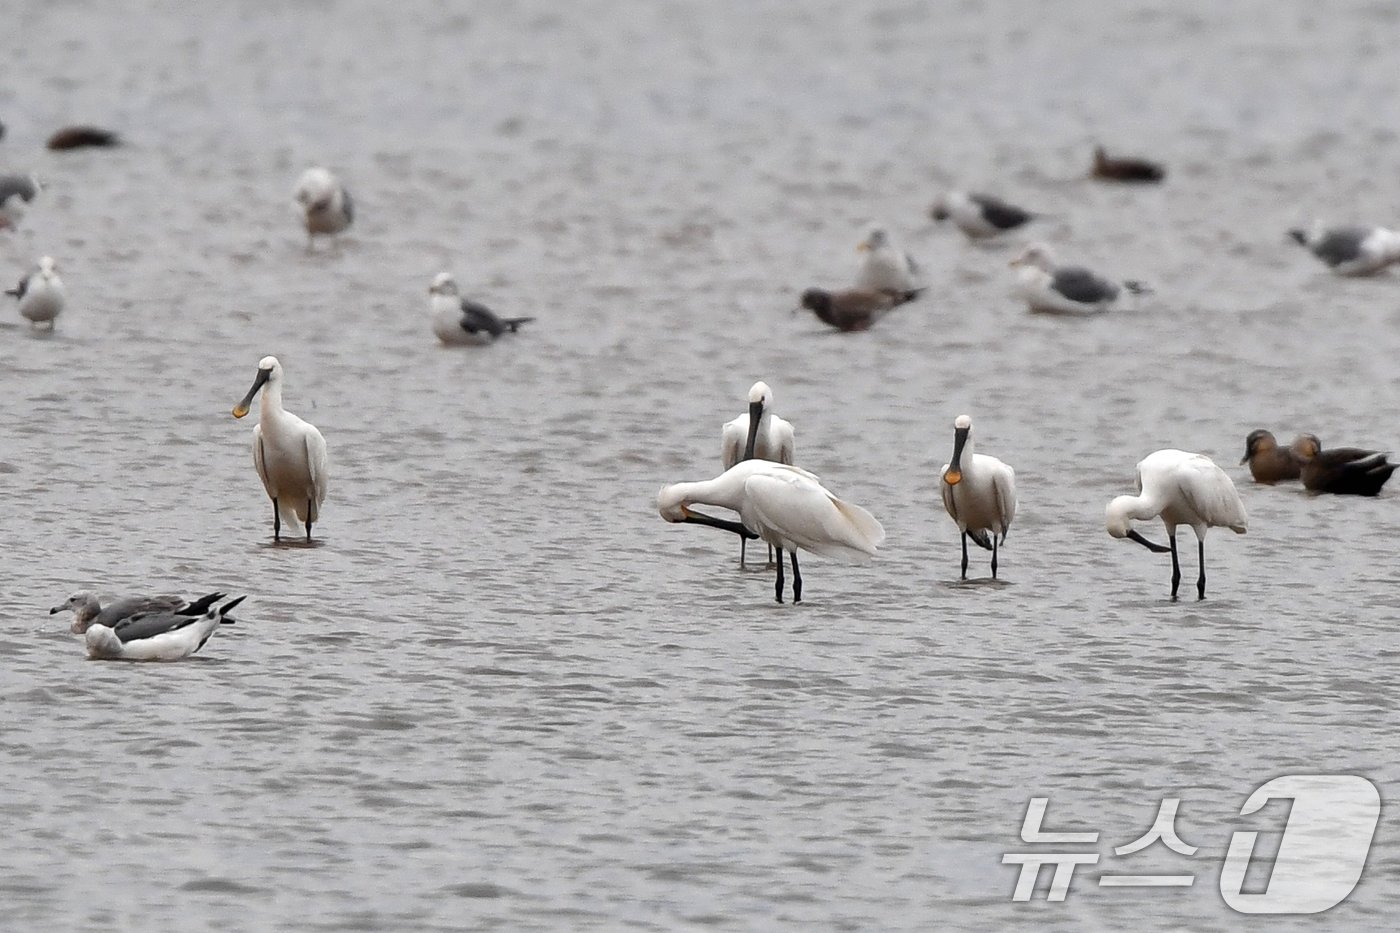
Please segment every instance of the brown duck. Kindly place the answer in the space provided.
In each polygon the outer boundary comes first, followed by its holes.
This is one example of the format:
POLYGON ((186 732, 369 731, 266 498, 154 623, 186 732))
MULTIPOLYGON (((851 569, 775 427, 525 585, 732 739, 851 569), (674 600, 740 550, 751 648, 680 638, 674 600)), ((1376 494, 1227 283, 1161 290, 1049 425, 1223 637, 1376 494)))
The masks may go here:
POLYGON ((1161 164, 1140 158, 1120 157, 1110 157, 1101 146, 1095 148, 1091 177, 1117 181, 1146 183, 1159 182, 1165 177, 1166 171, 1161 164))
POLYGON ((1279 482, 1300 479, 1305 460, 1312 455, 1313 449, 1320 448, 1320 443, 1314 435, 1304 434, 1295 439, 1290 447, 1284 448, 1278 446, 1275 436, 1269 431, 1260 429, 1249 433, 1246 442, 1246 450, 1240 464, 1248 463, 1254 482, 1271 485, 1279 482))
POLYGON ((865 331, 893 309, 916 298, 922 289, 904 291, 864 289, 849 289, 830 291, 817 288, 808 288, 801 296, 801 306, 814 312, 819 319, 842 332, 865 331))
POLYGON ((1398 465, 1388 462, 1386 453, 1356 448, 1339 448, 1323 450, 1316 436, 1304 435, 1295 443, 1295 447, 1301 444, 1300 455, 1304 460, 1301 475, 1305 488, 1311 491, 1347 495, 1377 496, 1398 465))

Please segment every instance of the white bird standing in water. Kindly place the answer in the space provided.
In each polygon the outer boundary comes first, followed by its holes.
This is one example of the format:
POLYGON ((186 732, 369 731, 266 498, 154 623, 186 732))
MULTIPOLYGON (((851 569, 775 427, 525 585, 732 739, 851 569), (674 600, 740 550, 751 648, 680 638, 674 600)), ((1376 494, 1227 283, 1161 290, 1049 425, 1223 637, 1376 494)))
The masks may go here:
MULTIPOLYGON (((246 598, 241 596, 219 606, 212 606, 197 614, 167 610, 135 615, 117 622, 113 628, 98 622, 86 630, 85 642, 89 658, 96 660, 163 661, 180 660, 197 652, 220 626, 235 622, 228 613, 246 598)), ((205 605, 221 598, 223 594, 211 594, 198 602, 205 605)))
POLYGON ((294 197, 303 210, 305 227, 308 234, 308 250, 314 246, 314 238, 316 234, 333 235, 341 233, 350 226, 354 218, 354 206, 350 193, 330 171, 321 167, 313 167, 305 171, 299 180, 294 197))
POLYGON ((19 313, 34 325, 46 322, 50 331, 54 329, 56 318, 65 306, 66 294, 55 260, 49 256, 42 256, 32 271, 22 278, 14 289, 7 290, 6 294, 17 297, 19 313))
POLYGON ((782 603, 784 586, 783 549, 792 551, 793 603, 801 601, 802 583, 797 558, 798 549, 853 563, 866 563, 885 539, 884 528, 864 509, 839 499, 821 485, 817 477, 802 468, 755 459, 742 461, 711 481, 675 483, 661 488, 657 501, 659 513, 667 522, 704 524, 749 537, 759 537, 777 549, 775 600, 782 603), (690 506, 698 503, 718 506, 738 512, 742 522, 722 520, 693 511, 690 506))
POLYGON ((1152 453, 1136 465, 1136 496, 1125 495, 1117 497, 1108 504, 1105 515, 1107 531, 1115 538, 1128 538, 1157 553, 1170 552, 1172 556, 1172 601, 1176 600, 1181 576, 1175 534, 1178 525, 1190 525, 1197 536, 1200 570, 1197 585, 1198 599, 1205 599, 1204 538, 1209 527, 1227 527, 1239 535, 1247 531, 1247 518, 1244 506, 1230 477, 1208 458, 1202 455, 1174 449, 1164 449, 1152 453), (1146 520, 1160 516, 1170 540, 1170 546, 1166 547, 1150 542, 1131 527, 1132 520, 1146 520))
POLYGON ((274 506, 274 541, 280 541, 281 522, 285 521, 292 533, 299 533, 301 524, 305 524, 306 541, 310 542, 313 523, 318 520, 327 489, 328 473, 326 446, 323 436, 316 427, 284 409, 282 403, 283 368, 275 356, 268 356, 261 359, 254 383, 244 398, 233 410, 234 418, 242 418, 247 414, 254 396, 263 389, 259 421, 253 432, 253 449, 255 468, 274 506))
POLYGON ((884 228, 877 226, 869 228, 865 237, 855 248, 862 254, 855 283, 857 289, 893 292, 899 294, 916 293, 921 290, 919 280, 921 272, 919 265, 910 254, 899 248, 884 228))
POLYGON ((997 458, 975 453, 972 437, 972 422, 969 416, 961 415, 955 421, 955 441, 951 463, 944 465, 940 474, 942 499, 946 510, 960 529, 962 549, 961 578, 966 580, 969 561, 967 543, 969 537, 982 548, 992 551, 991 569, 993 579, 997 578, 999 542, 1003 544, 1017 507, 1014 469, 997 458))
MULTIPOLYGON (((774 394, 765 382, 758 381, 749 390, 749 412, 725 423, 722 429, 721 448, 722 466, 727 470, 742 461, 755 458, 789 465, 793 465, 795 455, 794 432, 791 424, 770 411, 774 394)), ((741 568, 745 563, 746 538, 741 537, 741 568)), ((771 547, 768 564, 772 564, 771 547)))

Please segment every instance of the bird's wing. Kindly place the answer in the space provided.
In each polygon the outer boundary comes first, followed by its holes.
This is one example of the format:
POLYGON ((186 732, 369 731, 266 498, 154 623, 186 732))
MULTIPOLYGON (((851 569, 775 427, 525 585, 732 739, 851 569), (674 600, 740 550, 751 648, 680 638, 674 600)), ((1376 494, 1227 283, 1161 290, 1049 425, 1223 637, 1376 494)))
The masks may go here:
POLYGON ((1312 245, 1312 252, 1330 267, 1361 258, 1363 245, 1372 230, 1362 227, 1348 227, 1330 230, 1312 245))
POLYGON ((305 434, 305 443, 308 466, 315 501, 318 510, 324 500, 328 484, 328 470, 327 453, 325 441, 318 429, 308 423, 308 430, 305 434))
POLYGON ((116 624, 133 615, 177 610, 186 605, 186 601, 182 597, 172 596, 135 596, 117 599, 102 608, 93 623, 115 628, 116 624))
POLYGON ((117 623, 113 628, 119 640, 124 643, 145 639, 180 629, 199 620, 202 616, 182 615, 165 611, 134 615, 117 623))
POLYGON ((253 431, 253 453, 255 469, 260 478, 269 497, 276 498, 270 483, 265 464, 264 447, 261 429, 261 424, 256 424, 253 431))
POLYGON ((20 279, 15 288, 7 291, 7 293, 17 298, 22 298, 26 292, 28 287, 29 276, 26 275, 20 279))
POLYGON ((999 530, 1003 541, 1014 518, 1017 505, 1014 470, 1010 466, 998 461, 993 472, 993 485, 1000 522, 999 530))
POLYGON ((787 465, 793 465, 795 461, 795 438, 794 431, 790 423, 774 416, 771 423, 772 429, 777 435, 777 461, 787 465))
POLYGON ((939 478, 939 484, 942 500, 946 511, 955 522, 960 522, 957 508, 953 493, 953 487, 943 481, 943 478, 949 468, 950 464, 945 464, 940 471, 939 478))
POLYGON ((748 502, 760 524, 776 532, 778 537, 808 551, 832 558, 853 562, 866 562, 884 538, 884 529, 866 510, 838 499, 817 483, 796 473, 767 472, 750 476, 745 485, 748 502))
POLYGON ((1228 527, 1241 534, 1247 529, 1247 518, 1244 506, 1229 476, 1205 456, 1196 456, 1182 462, 1177 472, 1178 487, 1188 506, 1210 526, 1228 527))
POLYGON ((463 299, 462 304, 463 316, 461 320, 461 326, 469 333, 476 333, 484 331, 494 336, 498 336, 508 328, 488 307, 467 299, 463 299))
POLYGON ((1119 286, 1081 267, 1059 267, 1053 273, 1051 287, 1069 300, 1087 304, 1096 304, 1100 302, 1113 300, 1119 293, 1119 286))
POLYGON ((980 208, 983 218, 994 227, 1003 230, 1009 230, 1026 223, 1032 219, 1032 215, 1023 209, 1009 204, 994 197, 972 193, 969 197, 980 208))
POLYGON ((721 445, 722 463, 726 471, 740 461, 746 439, 748 423, 748 415, 744 415, 725 423, 722 428, 721 445))

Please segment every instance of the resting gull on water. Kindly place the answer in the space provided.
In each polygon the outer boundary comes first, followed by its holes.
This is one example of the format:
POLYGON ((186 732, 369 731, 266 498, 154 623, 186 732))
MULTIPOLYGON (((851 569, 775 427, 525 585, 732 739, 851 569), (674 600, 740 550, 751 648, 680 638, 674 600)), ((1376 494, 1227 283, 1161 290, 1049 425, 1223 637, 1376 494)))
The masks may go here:
POLYGON ((952 190, 939 197, 930 208, 931 219, 941 222, 950 219, 969 239, 983 239, 992 237, 1020 227, 1034 219, 1037 215, 989 195, 952 190))
POLYGON ((534 321, 533 317, 501 318, 485 306, 460 296, 457 284, 450 273, 442 272, 435 277, 429 289, 429 308, 432 315, 432 330, 444 345, 487 345, 505 333, 516 333, 520 325, 534 321))
POLYGON ((1381 227, 1359 225, 1329 228, 1315 223, 1310 229, 1291 229, 1288 236, 1305 247, 1336 274, 1343 276, 1368 276, 1379 272, 1400 260, 1400 233, 1381 227))
POLYGON ((341 233, 350 226, 354 218, 354 206, 350 193, 330 171, 321 167, 313 167, 306 170, 299 180, 294 197, 303 210, 305 227, 308 234, 308 249, 314 245, 314 238, 316 234, 333 235, 341 233))
POLYGON ((5 174, 0 176, 0 229, 15 228, 24 215, 26 208, 42 188, 34 174, 24 175, 5 174))
POLYGON ((216 601, 224 597, 223 593, 214 593, 192 602, 176 596, 135 596, 116 599, 105 606, 101 605, 96 595, 89 591, 79 591, 74 593, 63 603, 50 609, 49 615, 71 610, 75 616, 70 629, 75 634, 85 633, 91 625, 98 624, 114 627, 123 620, 136 614, 167 611, 188 615, 201 615, 216 601))
MULTIPOLYGON (((113 628, 103 624, 94 624, 86 631, 85 642, 89 658, 99 660, 160 661, 179 660, 195 653, 204 645, 221 624, 232 624, 235 620, 227 614, 247 597, 240 596, 218 607, 211 606, 198 615, 164 610, 134 615, 117 623, 113 628)), ((224 594, 212 594, 199 601, 213 602, 224 594)))
POLYGON ((17 298, 19 313, 34 325, 46 323, 49 330, 53 330, 56 318, 65 306, 65 290, 54 259, 48 255, 40 258, 33 270, 21 279, 15 288, 7 290, 6 294, 17 298))
POLYGON ((858 252, 862 254, 856 277, 856 288, 864 290, 885 290, 903 293, 916 292, 920 288, 919 279, 921 272, 919 265, 911 255, 898 247, 884 228, 875 226, 869 228, 865 237, 856 247, 858 252))
POLYGON ((1079 266, 1057 266, 1052 252, 1048 246, 1038 243, 1031 246, 1009 264, 1016 270, 1018 292, 1032 311, 1065 314, 1085 314, 1111 310, 1124 290, 1136 296, 1150 290, 1136 281, 1113 282, 1079 266))

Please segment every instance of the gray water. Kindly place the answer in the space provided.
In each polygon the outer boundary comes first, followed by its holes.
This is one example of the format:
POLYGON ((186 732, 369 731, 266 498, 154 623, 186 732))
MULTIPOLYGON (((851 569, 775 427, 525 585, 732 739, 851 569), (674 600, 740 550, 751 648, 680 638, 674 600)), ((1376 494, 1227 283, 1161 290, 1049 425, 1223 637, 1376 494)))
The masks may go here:
POLYGON ((1364 773, 1390 798, 1398 780, 1394 494, 1362 502, 1252 485, 1237 463, 1248 430, 1315 431, 1325 443, 1394 446, 1400 294, 1396 276, 1339 281, 1282 235, 1306 219, 1400 223, 1400 121, 1394 4, 1128 3, 784 4, 450 3, 148 4, 141 10, 21 0, 3 37, 0 168, 38 171, 50 186, 0 256, 13 277, 43 252, 59 258, 71 301, 51 340, 11 323, 1 334, 0 549, 0 927, 17 930, 876 929, 1390 929, 1398 905, 1396 821, 1386 812, 1361 887, 1328 915, 1252 921, 1225 908, 1216 884, 1231 831, 1280 825, 1238 818, 1248 792, 1284 772, 1364 773), (806 560, 803 604, 775 606, 770 574, 738 571, 733 537, 660 521, 654 495, 662 483, 718 474, 718 431, 762 377, 797 430, 798 462, 885 523, 889 540, 869 567, 806 560), (1103 504, 1131 487, 1134 462, 1165 445, 1206 452, 1234 475, 1251 515, 1249 534, 1209 536, 1210 599, 1170 604, 1167 560, 1104 534, 1103 504), (980 247, 926 221, 926 204, 947 185, 988 189, 1054 216, 1031 229, 1068 259, 1155 285, 1137 311, 1083 321, 1030 316, 1011 296, 1007 262, 1026 238, 980 247), (250 593, 240 620, 180 665, 96 664, 48 607, 77 590, 250 593), (268 352, 286 365, 286 405, 325 433, 333 472, 317 547, 271 547, 270 508, 250 463, 250 425, 228 415, 268 352), (958 538, 935 483, 961 412, 975 416, 979 447, 1016 467, 1021 501, 996 584, 958 582, 958 538), (882 220, 925 262, 934 290, 863 335, 833 335, 791 310, 802 287, 846 283, 863 223, 882 220), (1051 797, 1048 830, 1100 830, 1101 865, 1081 870, 1065 903, 1012 904, 1018 833, 1030 796, 1051 797), (441 349, 429 334, 426 287, 444 268, 497 312, 539 321, 486 351, 441 349), (361 213, 345 241, 308 254, 289 199, 299 171, 321 161, 344 175, 361 213), (1166 161, 1164 186, 1124 189, 1083 178, 1094 142, 1166 161), (1145 832, 1165 796, 1182 798, 1178 830, 1198 855, 1110 853, 1145 832), (130 143, 112 152, 44 153, 47 132, 82 119, 121 129, 130 143), (1100 889, 1101 872, 1193 872, 1187 890, 1100 889))

